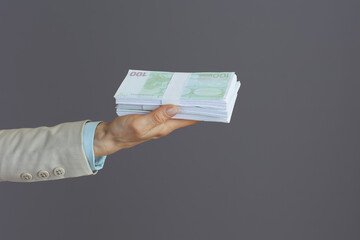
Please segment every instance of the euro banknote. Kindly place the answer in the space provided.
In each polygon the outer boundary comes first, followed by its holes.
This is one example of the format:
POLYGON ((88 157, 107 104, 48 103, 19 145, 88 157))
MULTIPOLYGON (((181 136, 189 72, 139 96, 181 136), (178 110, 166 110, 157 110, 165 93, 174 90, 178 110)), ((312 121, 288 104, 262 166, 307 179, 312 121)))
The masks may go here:
POLYGON ((231 116, 235 103, 240 84, 234 72, 200 72, 188 73, 172 72, 129 70, 127 75, 114 95, 117 104, 116 111, 119 116, 130 114, 145 114, 164 104, 174 104, 178 106, 180 112, 173 118, 198 120, 203 121, 230 122, 231 116))

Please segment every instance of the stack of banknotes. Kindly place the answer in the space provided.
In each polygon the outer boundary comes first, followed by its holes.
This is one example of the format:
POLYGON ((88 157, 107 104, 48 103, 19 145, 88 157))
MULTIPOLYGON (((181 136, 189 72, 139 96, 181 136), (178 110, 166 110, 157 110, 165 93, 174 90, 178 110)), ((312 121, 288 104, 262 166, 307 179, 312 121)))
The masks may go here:
POLYGON ((146 114, 162 105, 169 104, 176 104, 180 112, 172 118, 217 122, 225 122, 229 124, 240 85, 234 72, 198 72, 192 73, 170 72, 134 70, 130 70, 114 96, 117 104, 116 109, 117 115, 121 116, 129 114, 146 114))

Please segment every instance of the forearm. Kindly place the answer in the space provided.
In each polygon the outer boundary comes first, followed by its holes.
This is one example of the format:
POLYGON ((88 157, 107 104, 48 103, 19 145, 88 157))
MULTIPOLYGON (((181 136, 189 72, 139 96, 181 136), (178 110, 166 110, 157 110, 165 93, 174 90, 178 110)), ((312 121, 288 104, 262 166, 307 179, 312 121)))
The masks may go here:
POLYGON ((68 177, 76 177, 86 175, 91 175, 92 173, 82 147, 82 130, 86 121, 65 123, 50 127, 29 128, 6 130, 0 130, 0 179, 7 181, 29 181, 53 180, 68 177), (63 168, 62 173, 54 171, 58 168, 63 168), (47 174, 40 174, 45 171, 47 174), (29 177, 24 178, 24 174, 29 177))

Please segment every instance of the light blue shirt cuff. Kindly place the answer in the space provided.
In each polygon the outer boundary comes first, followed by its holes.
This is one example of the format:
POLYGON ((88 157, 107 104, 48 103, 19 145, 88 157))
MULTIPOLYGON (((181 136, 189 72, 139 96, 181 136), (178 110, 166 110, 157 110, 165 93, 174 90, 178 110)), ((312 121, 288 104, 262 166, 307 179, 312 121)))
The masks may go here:
POLYGON ((106 156, 95 157, 94 153, 93 146, 95 132, 97 125, 102 122, 100 121, 96 121, 98 122, 87 122, 84 127, 83 132, 83 145, 84 151, 92 171, 97 171, 103 168, 105 162, 106 156))

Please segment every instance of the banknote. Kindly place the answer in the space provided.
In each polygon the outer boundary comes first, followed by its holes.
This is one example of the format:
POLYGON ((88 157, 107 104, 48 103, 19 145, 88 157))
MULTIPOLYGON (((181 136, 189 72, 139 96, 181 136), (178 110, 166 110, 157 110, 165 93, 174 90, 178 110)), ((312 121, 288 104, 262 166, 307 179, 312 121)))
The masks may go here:
POLYGON ((231 117, 241 83, 237 79, 235 72, 201 72, 187 73, 137 70, 129 70, 127 75, 114 95, 117 104, 116 109, 116 113, 120 116, 131 114, 146 114, 164 104, 176 104, 179 110, 178 114, 172 118, 220 122, 230 122, 231 117))
MULTIPOLYGON (((144 71, 138 70, 130 70, 115 95, 116 99, 126 98, 153 99, 161 99, 163 96, 175 72, 144 71)), ((186 81, 185 85, 182 90, 180 98, 182 100, 220 100, 225 98, 229 89, 236 81, 236 76, 234 72, 202 72, 200 73, 191 73, 186 81)))

